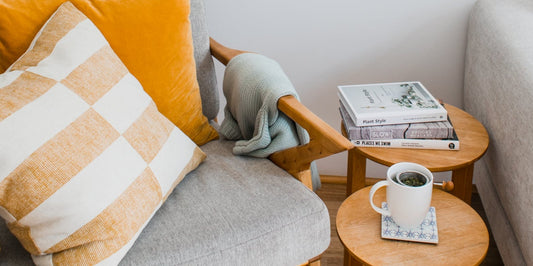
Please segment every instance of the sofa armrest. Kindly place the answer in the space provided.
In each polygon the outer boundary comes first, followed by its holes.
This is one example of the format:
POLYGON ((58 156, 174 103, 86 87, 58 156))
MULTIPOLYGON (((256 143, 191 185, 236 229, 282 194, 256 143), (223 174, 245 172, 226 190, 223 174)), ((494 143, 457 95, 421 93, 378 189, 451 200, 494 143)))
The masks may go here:
MULTIPOLYGON (((279 99, 278 104, 278 109, 285 114, 302 127, 307 130, 310 136, 310 141, 309 143, 273 153, 269 158, 273 162, 296 178, 304 183, 307 187, 312 188, 310 165, 312 161, 340 152, 353 148, 353 144, 347 139, 313 113, 293 96, 289 95, 279 99)), ((225 65, 235 56, 247 52, 230 48, 223 46, 210 37, 210 44, 211 54, 219 61, 225 65)))

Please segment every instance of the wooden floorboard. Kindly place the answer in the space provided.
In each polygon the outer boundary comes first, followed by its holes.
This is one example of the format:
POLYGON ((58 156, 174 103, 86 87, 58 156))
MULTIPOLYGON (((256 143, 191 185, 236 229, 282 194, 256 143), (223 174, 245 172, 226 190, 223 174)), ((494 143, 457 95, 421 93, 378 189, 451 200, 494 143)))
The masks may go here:
MULTIPOLYGON (((329 211, 331 222, 331 242, 329 247, 323 255, 321 260, 322 266, 343 266, 343 259, 344 249, 337 235, 335 223, 336 216, 338 209, 345 198, 346 188, 346 182, 340 182, 340 178, 327 179, 329 178, 322 178, 322 187, 317 192, 318 196, 324 201, 329 211)), ((481 265, 489 266, 498 265, 503 265, 501 258, 491 233, 489 248, 486 258, 481 265)), ((485 213, 482 204, 478 195, 475 192, 472 197, 472 206, 480 215, 485 221, 490 233, 490 228, 487 222, 485 213)))

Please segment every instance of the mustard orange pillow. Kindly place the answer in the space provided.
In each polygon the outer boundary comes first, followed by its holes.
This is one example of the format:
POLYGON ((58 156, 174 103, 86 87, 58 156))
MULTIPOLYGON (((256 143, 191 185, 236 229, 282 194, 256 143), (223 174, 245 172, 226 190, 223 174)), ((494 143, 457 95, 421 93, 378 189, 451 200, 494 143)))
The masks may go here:
MULTIPOLYGON (((96 25, 108 41, 115 52, 133 75, 139 80, 148 94, 152 97, 160 112, 187 134, 196 144, 201 145, 217 137, 217 133, 209 124, 206 117, 202 115, 200 94, 196 77, 192 38, 189 19, 189 0, 170 0, 160 1, 146 0, 132 1, 110 0, 72 0, 71 2, 96 25)), ((29 46, 33 38, 51 15, 66 0, 13 0, 11 1, 0 1, 0 58, 0 73, 4 72, 29 46)))

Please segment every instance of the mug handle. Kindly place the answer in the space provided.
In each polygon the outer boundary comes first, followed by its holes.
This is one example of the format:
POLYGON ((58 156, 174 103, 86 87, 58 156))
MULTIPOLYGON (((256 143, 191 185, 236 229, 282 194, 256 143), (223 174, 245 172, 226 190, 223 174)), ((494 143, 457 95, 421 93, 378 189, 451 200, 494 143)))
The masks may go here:
POLYGON ((377 207, 373 202, 373 198, 376 191, 380 188, 388 185, 389 184, 387 180, 383 180, 385 181, 380 181, 373 185, 370 191, 369 196, 369 200, 372 207, 375 211, 381 214, 386 216, 390 216, 391 214, 389 210, 387 210, 377 207))

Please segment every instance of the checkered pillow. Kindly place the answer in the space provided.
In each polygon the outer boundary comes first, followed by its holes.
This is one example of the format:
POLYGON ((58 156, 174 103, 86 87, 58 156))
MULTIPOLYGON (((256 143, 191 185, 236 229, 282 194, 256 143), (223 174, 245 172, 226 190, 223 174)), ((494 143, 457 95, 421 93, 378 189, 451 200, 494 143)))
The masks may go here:
POLYGON ((68 2, 60 7, 42 28, 25 54, 0 76, 0 216, 6 220, 10 230, 30 253, 37 265, 70 265, 103 263, 118 264, 152 216, 176 185, 205 158, 205 154, 185 135, 159 112, 136 78, 131 75, 93 23, 68 2))

